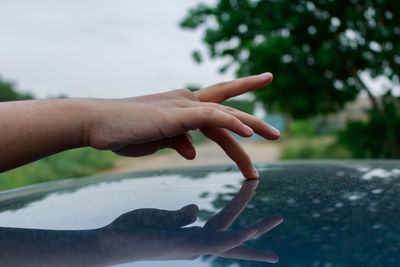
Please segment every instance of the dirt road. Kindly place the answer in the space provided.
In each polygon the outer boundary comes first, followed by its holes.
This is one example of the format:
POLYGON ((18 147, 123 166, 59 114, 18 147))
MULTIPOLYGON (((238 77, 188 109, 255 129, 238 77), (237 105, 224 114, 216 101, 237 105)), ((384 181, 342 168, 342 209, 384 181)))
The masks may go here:
MULTIPOLYGON (((227 164, 233 164, 229 157, 223 152, 221 148, 214 143, 210 142, 205 142, 196 146, 197 157, 193 160, 186 160, 173 151, 166 153, 168 152, 157 153, 154 155, 138 158, 121 158, 116 161, 115 168, 101 173, 103 174, 109 173, 126 172, 144 170, 159 169, 179 167, 200 166, 205 166, 227 164)), ((241 141, 241 143, 246 151, 247 151, 254 162, 267 162, 276 161, 281 153, 279 144, 264 141, 250 140, 248 141, 241 141)))

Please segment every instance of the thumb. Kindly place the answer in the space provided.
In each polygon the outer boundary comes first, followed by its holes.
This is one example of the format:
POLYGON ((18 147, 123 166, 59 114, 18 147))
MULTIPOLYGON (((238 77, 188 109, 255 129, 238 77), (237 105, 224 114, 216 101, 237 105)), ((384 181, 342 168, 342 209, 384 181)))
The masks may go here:
POLYGON ((163 229, 176 229, 194 222, 197 218, 198 210, 199 210, 197 206, 193 204, 185 206, 178 210, 172 211, 156 209, 138 209, 124 214, 120 216, 111 223, 108 227, 123 229, 127 228, 132 229, 132 227, 152 228, 163 229))
POLYGON ((169 143, 169 147, 175 149, 180 155, 186 159, 190 160, 195 158, 196 154, 195 148, 194 147, 192 143, 192 138, 189 132, 178 136, 173 137, 169 143))

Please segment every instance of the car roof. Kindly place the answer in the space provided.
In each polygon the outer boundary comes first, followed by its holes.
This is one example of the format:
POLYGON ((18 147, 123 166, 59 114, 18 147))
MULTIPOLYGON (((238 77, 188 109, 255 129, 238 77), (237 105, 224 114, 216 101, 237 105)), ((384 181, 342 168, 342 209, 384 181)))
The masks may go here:
MULTIPOLYGON (((283 217, 284 222, 268 233, 248 242, 249 246, 265 250, 271 250, 278 254, 281 266, 395 266, 400 260, 400 210, 399 206, 400 194, 400 160, 327 160, 325 161, 300 161, 256 164, 260 177, 258 186, 249 202, 232 225, 230 229, 239 229, 255 223, 272 214, 278 214, 283 217)), ((193 203, 199 207, 199 218, 191 226, 202 226, 214 215, 224 208, 240 189, 244 180, 237 168, 230 166, 208 166, 202 167, 162 170, 98 176, 46 183, 0 193, 1 208, 0 217, 0 226, 5 227, 62 230, 94 229, 104 227, 121 215, 137 209, 150 208, 169 210, 176 210, 193 203)), ((135 266, 223 266, 235 263, 241 266, 256 266, 254 262, 228 258, 211 255, 198 258, 189 262, 176 261, 160 262, 135 262, 135 266)))

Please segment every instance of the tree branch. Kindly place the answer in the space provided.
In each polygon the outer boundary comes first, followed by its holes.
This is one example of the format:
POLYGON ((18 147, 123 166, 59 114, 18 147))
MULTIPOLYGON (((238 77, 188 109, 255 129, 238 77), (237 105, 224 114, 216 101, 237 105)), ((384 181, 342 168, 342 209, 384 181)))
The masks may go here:
POLYGON ((356 71, 352 71, 352 74, 353 76, 361 87, 365 90, 373 106, 374 110, 378 111, 380 110, 378 102, 376 98, 372 93, 365 83, 362 80, 359 76, 356 71))

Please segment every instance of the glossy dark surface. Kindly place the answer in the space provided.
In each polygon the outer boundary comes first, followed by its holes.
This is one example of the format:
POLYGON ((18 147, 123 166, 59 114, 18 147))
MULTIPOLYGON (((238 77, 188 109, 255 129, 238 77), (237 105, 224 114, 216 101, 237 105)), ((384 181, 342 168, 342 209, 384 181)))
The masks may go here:
MULTIPOLYGON (((53 238, 53 231, 39 235, 47 245, 42 247, 39 239, 35 247, 42 255, 61 244, 69 244, 67 238, 82 245, 59 257, 60 265, 67 258, 76 257, 82 260, 81 265, 126 262, 123 266, 227 266, 234 263, 238 266, 266 266, 265 262, 228 258, 234 254, 222 254, 218 246, 240 235, 252 235, 251 225, 260 221, 259 227, 266 230, 270 222, 278 217, 267 217, 272 214, 278 214, 284 218, 284 222, 268 232, 246 242, 247 247, 260 249, 259 260, 272 255, 265 251, 274 251, 281 260, 275 266, 400 266, 400 161, 321 161, 266 164, 256 164, 260 175, 260 182, 256 188, 252 186, 242 187, 243 178, 234 167, 218 167, 121 174, 116 176, 93 177, 47 184, 1 193, 0 198, 1 203, 0 224, 3 229, 0 245, 3 251, 2 258, 7 257, 7 250, 11 250, 13 244, 7 245, 14 232, 7 233, 7 227, 60 230, 61 235, 53 238), (197 221, 184 228, 175 225, 190 223, 195 217, 197 209, 193 205, 172 214, 159 211, 137 209, 150 208, 164 210, 177 210, 194 203, 200 209, 197 221), (221 256, 208 255, 189 261, 174 260, 208 254, 213 248, 221 256), (137 254, 141 251, 153 251, 134 256, 139 260, 130 264, 127 255, 131 251, 137 254), (200 228, 211 218, 212 231, 204 231, 200 228), (230 232, 218 232, 231 223, 230 232), (165 258, 169 261, 140 261, 165 258), (109 224, 119 217, 121 224, 109 224), (178 223, 172 219, 177 213, 179 218, 178 223), (93 234, 93 229, 107 229, 93 234), (223 226, 216 226, 215 221, 222 222, 223 226), (109 252, 109 256, 105 262, 103 256, 109 252), (236 202, 228 204, 236 196, 236 202), (129 251, 121 251, 129 246, 129 251), (221 210, 225 211, 214 217, 221 210)), ((36 254, 30 249, 18 251, 19 259, 36 254)), ((24 233, 31 234, 27 229, 15 234, 24 240, 24 233)))

